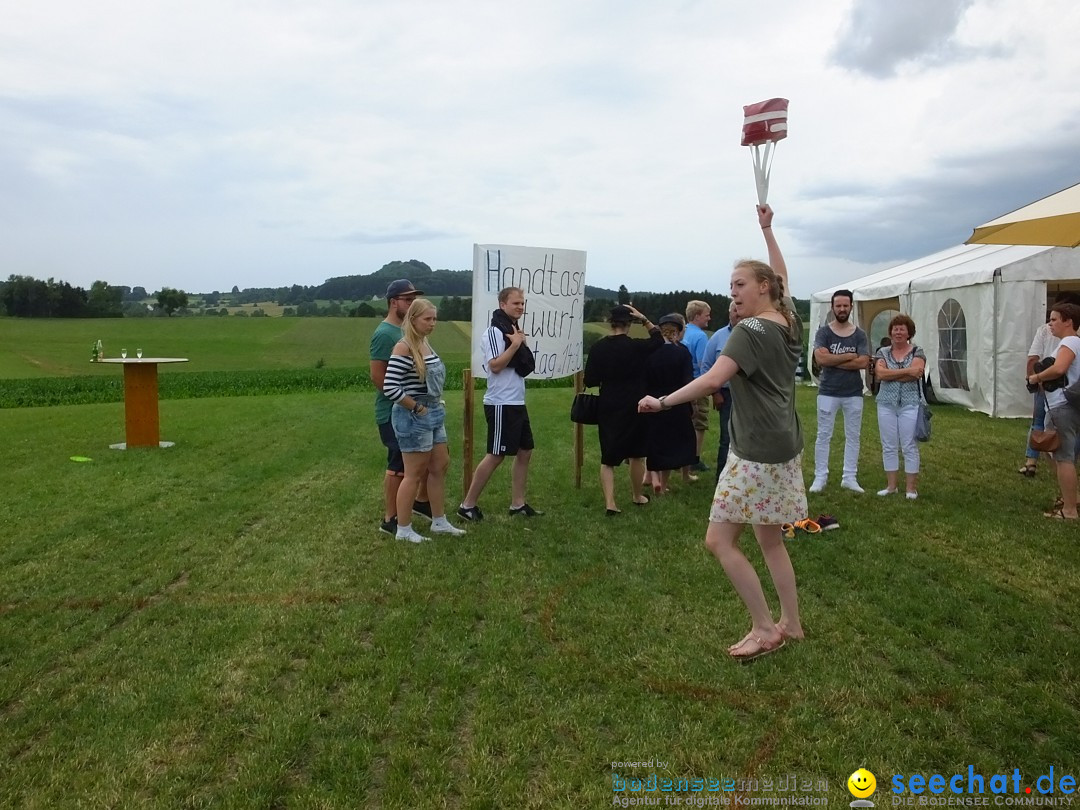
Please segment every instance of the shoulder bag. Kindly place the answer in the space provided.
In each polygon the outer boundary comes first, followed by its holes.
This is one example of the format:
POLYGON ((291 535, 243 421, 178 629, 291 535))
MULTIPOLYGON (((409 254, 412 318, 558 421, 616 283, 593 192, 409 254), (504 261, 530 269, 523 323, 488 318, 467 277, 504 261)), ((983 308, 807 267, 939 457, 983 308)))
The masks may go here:
POLYGON ((916 441, 927 442, 931 440, 931 425, 932 413, 929 408, 924 391, 924 383, 920 379, 919 386, 920 400, 916 419, 915 434, 916 441))
POLYGON ((599 396, 583 392, 575 394, 570 411, 570 421, 580 424, 593 425, 598 424, 599 408, 599 396))
POLYGON ((1060 446, 1060 439, 1056 430, 1044 430, 1032 429, 1030 433, 1029 445, 1034 451, 1051 453, 1055 452, 1060 446))

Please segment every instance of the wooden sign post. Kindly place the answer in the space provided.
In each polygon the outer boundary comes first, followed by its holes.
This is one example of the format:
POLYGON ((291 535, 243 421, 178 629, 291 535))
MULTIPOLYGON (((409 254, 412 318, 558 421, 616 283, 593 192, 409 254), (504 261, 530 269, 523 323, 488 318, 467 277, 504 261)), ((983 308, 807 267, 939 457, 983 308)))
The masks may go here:
POLYGON ((463 459, 463 484, 462 499, 464 499, 470 487, 474 468, 473 459, 473 443, 474 439, 473 428, 474 421, 473 416, 474 403, 473 378, 471 370, 467 368, 463 372, 463 439, 462 443, 463 459))
MULTIPOLYGON (((574 441, 575 473, 575 488, 580 489, 582 485, 582 470, 584 461, 583 432, 584 426, 579 423, 573 423, 575 432, 574 441)), ((582 392, 584 388, 582 371, 577 371, 574 376, 574 391, 575 395, 582 392)))

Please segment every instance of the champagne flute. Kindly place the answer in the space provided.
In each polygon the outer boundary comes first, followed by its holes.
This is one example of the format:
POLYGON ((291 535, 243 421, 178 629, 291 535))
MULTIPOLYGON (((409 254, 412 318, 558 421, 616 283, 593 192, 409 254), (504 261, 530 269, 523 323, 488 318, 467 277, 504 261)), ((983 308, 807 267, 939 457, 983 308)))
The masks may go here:
POLYGON ((121 357, 122 359, 126 359, 127 355, 127 349, 122 347, 121 352, 121 357))
POLYGON ((136 351, 136 357, 141 360, 143 355, 143 349, 141 348, 137 348, 136 351))

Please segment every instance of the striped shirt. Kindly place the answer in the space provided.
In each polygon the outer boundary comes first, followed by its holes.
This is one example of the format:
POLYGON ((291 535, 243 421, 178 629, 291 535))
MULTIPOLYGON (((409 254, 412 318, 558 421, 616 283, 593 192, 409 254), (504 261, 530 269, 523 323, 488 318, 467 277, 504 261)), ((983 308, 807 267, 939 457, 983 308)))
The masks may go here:
MULTIPOLYGON (((395 403, 399 403, 407 396, 415 397, 428 396, 427 382, 419 380, 412 354, 400 355, 395 354, 390 357, 384 378, 383 395, 395 403)), ((438 355, 428 348, 430 353, 424 357, 425 365, 430 373, 430 368, 441 361, 438 355)))

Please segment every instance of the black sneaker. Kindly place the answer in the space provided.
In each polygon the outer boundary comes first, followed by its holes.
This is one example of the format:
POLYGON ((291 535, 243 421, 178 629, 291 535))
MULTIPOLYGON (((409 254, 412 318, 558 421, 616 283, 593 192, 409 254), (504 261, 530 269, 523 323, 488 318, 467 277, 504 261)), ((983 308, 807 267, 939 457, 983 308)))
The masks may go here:
POLYGON ((392 536, 396 536, 398 524, 396 515, 385 521, 381 521, 379 530, 392 536))
POLYGON ((429 501, 423 501, 415 500, 412 509, 413 514, 419 516, 424 517, 431 521, 432 515, 431 506, 429 501))
POLYGON ((509 515, 513 516, 517 515, 527 517, 534 517, 541 516, 545 513, 533 509, 527 502, 520 507, 509 509, 509 515))
POLYGON ((831 516, 832 515, 820 514, 816 520, 822 531, 832 530, 840 528, 840 525, 835 517, 831 516))
POLYGON ((691 470, 695 472, 706 472, 711 469, 708 464, 700 460, 691 466, 691 470))
POLYGON ((484 516, 478 505, 476 506, 467 508, 460 505, 456 513, 462 518, 469 521, 478 522, 483 520, 484 516))

